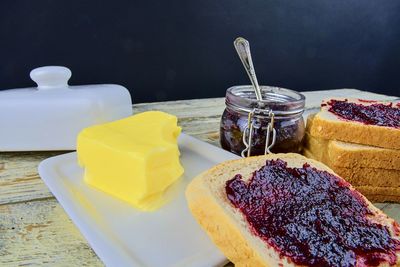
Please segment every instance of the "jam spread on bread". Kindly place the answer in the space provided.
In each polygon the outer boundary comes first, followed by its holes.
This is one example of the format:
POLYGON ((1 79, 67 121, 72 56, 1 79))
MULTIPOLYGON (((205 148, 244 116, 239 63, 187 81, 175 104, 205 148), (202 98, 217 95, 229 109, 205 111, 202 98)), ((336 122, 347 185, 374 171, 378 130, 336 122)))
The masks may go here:
POLYGON ((233 206, 241 211, 249 224, 252 232, 278 251, 281 257, 285 256, 298 265, 317 266, 376 266, 383 262, 394 265, 397 259, 396 252, 400 250, 400 241, 392 237, 387 227, 373 220, 378 216, 371 209, 359 193, 349 188, 349 184, 344 180, 326 171, 319 170, 305 163, 302 168, 289 168, 284 160, 266 160, 266 165, 255 171, 247 182, 243 180, 240 174, 227 181, 225 189, 227 197, 233 206))
MULTIPOLYGON (((389 127, 400 128, 400 109, 398 103, 394 107, 392 103, 386 104, 370 102, 370 105, 365 105, 349 102, 346 100, 335 100, 333 99, 328 102, 329 106, 329 111, 344 119, 349 120, 355 121, 370 125, 386 126, 389 127)), ((362 102, 368 102, 364 100, 362 102)))

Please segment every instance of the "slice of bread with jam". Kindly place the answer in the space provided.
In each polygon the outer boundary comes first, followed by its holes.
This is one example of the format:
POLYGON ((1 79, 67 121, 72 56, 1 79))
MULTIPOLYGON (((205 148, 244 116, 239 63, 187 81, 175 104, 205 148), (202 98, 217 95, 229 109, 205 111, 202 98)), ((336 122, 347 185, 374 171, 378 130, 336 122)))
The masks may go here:
POLYGON ((315 137, 367 145, 392 149, 400 149, 400 102, 382 102, 370 100, 352 99, 326 99, 321 105, 321 111, 316 114, 313 121, 313 126, 310 130, 310 134, 315 137))
POLYGON ((193 215, 212 240, 236 266, 400 266, 400 226, 370 202, 347 182, 322 163, 297 154, 273 154, 228 161, 220 164, 197 176, 189 185, 186 191, 188 205, 193 215))

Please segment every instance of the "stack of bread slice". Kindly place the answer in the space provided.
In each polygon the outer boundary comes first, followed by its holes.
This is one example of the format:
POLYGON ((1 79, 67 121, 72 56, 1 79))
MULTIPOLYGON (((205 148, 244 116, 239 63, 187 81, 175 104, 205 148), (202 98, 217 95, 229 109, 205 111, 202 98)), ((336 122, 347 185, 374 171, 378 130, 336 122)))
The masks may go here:
MULTIPOLYGON (((400 128, 387 126, 366 124, 361 122, 344 119, 330 111, 329 99, 322 103, 320 112, 310 115, 307 120, 306 132, 303 150, 305 156, 322 162, 329 166, 332 170, 344 178, 354 186, 371 201, 380 202, 390 201, 395 202, 400 202, 400 128)), ((389 103, 351 99, 345 100, 360 105, 383 104, 391 107, 400 109, 399 103, 389 103)), ((397 116, 400 112, 391 119, 396 120, 400 120, 397 116)))

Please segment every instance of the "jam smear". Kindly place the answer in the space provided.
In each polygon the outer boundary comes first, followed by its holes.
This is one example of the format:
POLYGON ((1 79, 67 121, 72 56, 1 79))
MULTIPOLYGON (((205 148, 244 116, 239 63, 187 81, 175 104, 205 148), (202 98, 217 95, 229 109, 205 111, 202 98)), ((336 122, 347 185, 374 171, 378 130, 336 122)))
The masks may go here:
MULTIPOLYGON (((386 126, 389 127, 400 128, 400 107, 398 102, 394 108, 392 103, 386 104, 379 103, 375 103, 370 105, 365 105, 349 102, 346 100, 335 100, 333 99, 328 102, 329 106, 329 111, 335 114, 344 119, 349 120, 355 121, 370 125, 386 126)), ((365 100, 361 102, 369 102, 365 100)))
POLYGON ((281 257, 287 257, 296 264, 312 266, 378 266, 382 261, 393 265, 397 262, 396 251, 400 251, 400 241, 392 238, 387 227, 375 222, 371 218, 374 214, 358 192, 350 190, 346 181, 328 172, 319 170, 306 163, 302 168, 289 168, 284 160, 266 160, 266 165, 255 171, 248 182, 243 181, 242 176, 238 174, 226 183, 226 194, 231 204, 242 212, 250 226, 252 232, 278 251, 281 257))
POLYGON ((373 100, 368 100, 362 99, 358 99, 359 102, 370 103, 376 103, 379 101, 373 100))

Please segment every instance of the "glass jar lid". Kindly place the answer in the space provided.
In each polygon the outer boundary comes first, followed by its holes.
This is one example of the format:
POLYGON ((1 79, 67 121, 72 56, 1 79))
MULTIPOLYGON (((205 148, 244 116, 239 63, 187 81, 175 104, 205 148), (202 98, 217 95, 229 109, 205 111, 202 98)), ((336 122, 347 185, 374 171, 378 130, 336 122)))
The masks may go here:
POLYGON ((241 86, 234 86, 227 89, 226 94, 226 105, 239 111, 246 113, 252 112, 255 109, 272 110, 276 117, 282 117, 300 115, 303 113, 305 104, 305 96, 298 92, 284 88, 268 86, 260 86, 263 100, 259 102, 256 98, 255 91, 251 85, 245 85, 241 86))

